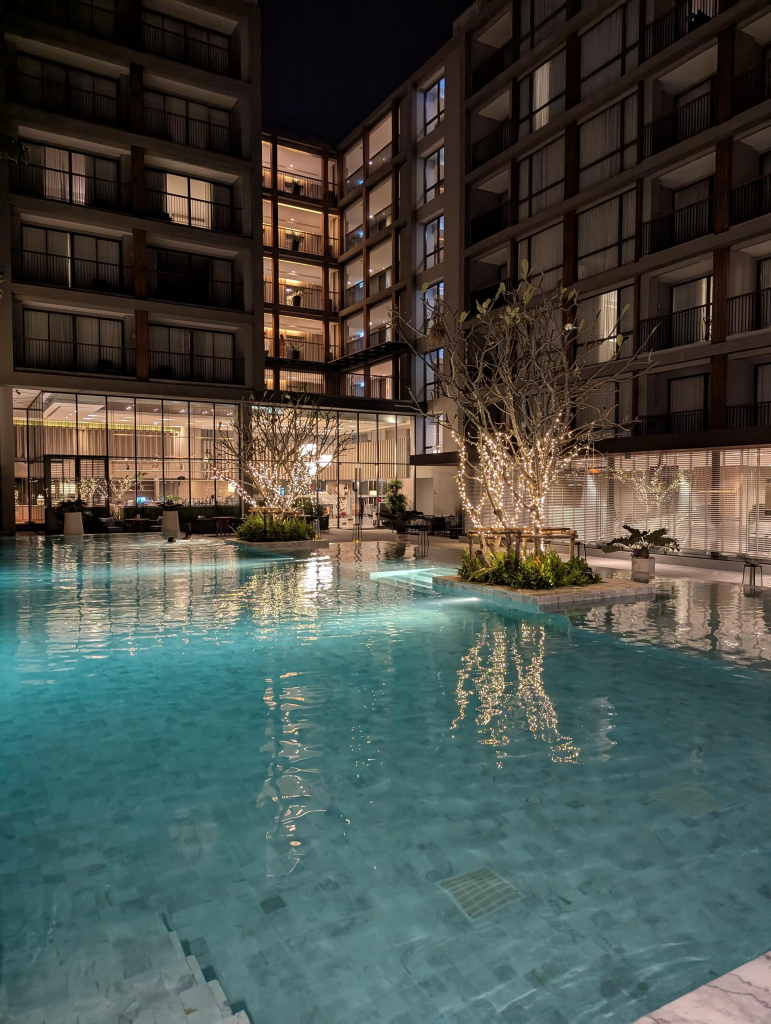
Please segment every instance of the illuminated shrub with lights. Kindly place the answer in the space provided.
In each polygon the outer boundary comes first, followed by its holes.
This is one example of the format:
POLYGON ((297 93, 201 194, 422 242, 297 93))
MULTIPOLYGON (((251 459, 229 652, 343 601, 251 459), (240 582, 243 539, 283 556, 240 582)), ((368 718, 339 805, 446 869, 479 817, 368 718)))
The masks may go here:
POLYGON ((541 590, 573 586, 586 586, 600 581, 601 577, 590 568, 584 559, 572 558, 564 563, 556 552, 549 550, 542 553, 533 553, 518 561, 507 552, 489 553, 480 557, 464 551, 458 576, 466 581, 490 585, 509 586, 515 589, 541 590))
POLYGON ((293 517, 278 519, 257 514, 251 514, 235 530, 236 537, 245 541, 293 541, 312 540, 314 536, 313 526, 304 520, 293 517))

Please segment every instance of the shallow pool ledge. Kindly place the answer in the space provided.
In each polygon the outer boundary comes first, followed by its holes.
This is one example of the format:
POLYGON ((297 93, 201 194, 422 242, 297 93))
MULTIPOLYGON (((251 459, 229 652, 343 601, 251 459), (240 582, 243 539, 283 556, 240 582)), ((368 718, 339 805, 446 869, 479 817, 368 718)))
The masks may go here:
POLYGON ((706 984, 666 1005, 653 1013, 640 1018, 635 1024, 767 1024, 771 1016, 771 952, 766 954, 706 984))
POLYGON ((285 554, 293 555, 294 554, 309 553, 318 548, 329 548, 329 540, 272 541, 266 541, 252 542, 233 537, 227 537, 226 543, 239 546, 243 549, 262 553, 285 554))
POLYGON ((471 594, 485 604, 517 611, 557 611, 589 604, 604 604, 654 598, 656 591, 655 585, 625 580, 608 580, 582 587, 566 587, 544 591, 513 589, 508 587, 473 583, 462 580, 455 576, 435 576, 432 581, 435 590, 441 593, 460 592, 471 594))

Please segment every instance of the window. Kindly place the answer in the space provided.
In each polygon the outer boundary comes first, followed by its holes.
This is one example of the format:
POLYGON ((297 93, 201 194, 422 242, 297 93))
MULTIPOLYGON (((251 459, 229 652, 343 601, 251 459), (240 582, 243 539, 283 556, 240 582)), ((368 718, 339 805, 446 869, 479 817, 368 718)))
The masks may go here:
POLYGON ((630 96, 580 125, 579 130, 580 164, 580 179, 579 186, 582 190, 608 179, 637 162, 636 96, 630 96))
POLYGON ((518 167, 519 181, 519 219, 523 220, 561 201, 564 197, 564 136, 521 160, 518 167))
POLYGON ((427 288, 422 297, 423 305, 423 332, 427 331, 435 311, 442 304, 444 293, 444 283, 442 280, 427 288))
POLYGON ((344 281, 344 307, 352 305, 362 300, 364 295, 363 274, 363 259, 360 257, 346 264, 343 269, 344 281))
POLYGON ((444 257, 444 215, 424 225, 424 268, 428 269, 442 262, 444 257))
POLYGON ((235 351, 235 337, 232 333, 198 330, 154 324, 150 324, 148 330, 148 347, 151 352, 169 354, 173 353, 194 356, 233 359, 235 351))
POLYGON ((355 247, 362 242, 364 236, 363 215, 363 201, 360 200, 345 209, 344 215, 345 233, 345 251, 355 247))
POLYGON ((444 146, 435 151, 424 160, 424 204, 444 193, 444 146))
POLYGON ((55 200, 85 205, 100 205, 115 207, 119 204, 118 161, 36 144, 24 142, 29 154, 29 164, 17 164, 19 179, 23 190, 55 200))
POLYGON ((392 263, 392 244, 390 238, 369 251, 369 296, 374 295, 385 289, 390 288, 393 282, 392 263))
POLYGON ((565 51, 562 50, 548 61, 541 65, 520 81, 520 116, 519 137, 522 138, 549 123, 556 115, 564 110, 565 92, 565 51))
POLYGON ((707 398, 708 374, 700 374, 669 380, 668 409, 669 414, 685 413, 702 411, 706 408, 707 398))
POLYGON ((444 438, 446 414, 442 412, 434 416, 423 418, 424 432, 424 454, 434 454, 444 452, 444 438))
POLYGON ((445 79, 442 77, 425 91, 424 96, 424 116, 425 134, 427 134, 441 122, 444 117, 445 99, 445 79))
POLYGON ((195 253, 148 247, 147 252, 148 276, 148 292, 151 297, 170 301, 235 308, 239 308, 242 289, 233 282, 234 270, 233 260, 217 259, 195 253))
POLYGON ((633 307, 634 291, 632 285, 593 296, 581 301, 578 316, 578 321, 584 320, 586 336, 582 346, 587 364, 603 363, 619 356, 628 357, 631 353, 631 343, 634 313, 633 307), (620 346, 617 340, 620 334, 625 339, 620 346))
POLYGON ((19 101, 43 108, 68 114, 72 116, 102 123, 115 124, 117 120, 117 81, 67 66, 19 53, 17 60, 18 75, 11 80, 18 93, 16 97, 19 101))
POLYGON ((625 4, 613 11, 581 36, 581 97, 586 98, 610 82, 616 80, 637 65, 637 47, 639 32, 639 0, 629 0, 625 4))
POLYGON ((425 359, 421 359, 420 362, 423 368, 424 382, 424 400, 430 401, 438 397, 435 386, 436 372, 442 372, 444 369, 444 349, 440 348, 427 353, 425 359))
POLYGON ((755 366, 755 404, 771 403, 771 363, 766 363, 755 366))
POLYGON ((77 369, 87 372, 112 369, 124 362, 123 320, 106 318, 24 309, 23 314, 25 357, 25 365, 39 366, 51 369, 77 369))
POLYGON ((172 222, 210 230, 233 230, 231 186, 188 177, 146 167, 145 174, 147 210, 148 215, 167 219, 172 222))
POLYGON ((527 260, 532 274, 537 282, 540 278, 540 287, 545 291, 553 289, 562 278, 563 260, 563 234, 562 223, 553 226, 518 242, 518 266, 521 266, 523 260, 527 260))
POLYGON ((229 74, 229 40, 228 36, 189 22, 143 8, 142 13, 144 47, 148 52, 199 67, 225 74, 229 74))
POLYGON ((522 0, 520 8, 520 54, 524 53, 535 46, 556 30, 559 25, 565 21, 566 13, 566 5, 565 0, 522 0))
POLYGON ((368 231, 369 235, 375 234, 391 224, 393 219, 392 214, 392 181, 390 177, 368 193, 368 231))
POLYGON ((580 280, 633 261, 634 255, 635 190, 631 190, 578 214, 578 276, 580 280))
MULTIPOLYGON (((220 152, 229 152, 231 147, 230 118, 229 111, 179 97, 149 90, 144 90, 144 127, 146 132, 198 148, 220 152)), ((268 166, 270 159, 270 147, 268 146, 268 166)))
POLYGON ((22 225, 21 236, 21 270, 25 279, 38 281, 76 288, 120 289, 122 284, 122 272, 119 241, 56 230, 22 225))

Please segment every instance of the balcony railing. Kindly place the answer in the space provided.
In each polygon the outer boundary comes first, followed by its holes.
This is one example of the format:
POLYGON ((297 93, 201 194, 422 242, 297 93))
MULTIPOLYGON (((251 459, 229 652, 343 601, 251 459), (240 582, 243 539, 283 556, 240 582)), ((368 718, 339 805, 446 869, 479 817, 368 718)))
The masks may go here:
POLYGON ((639 321, 639 347, 644 352, 665 350, 680 346, 706 342, 710 342, 711 332, 712 310, 711 305, 701 305, 666 315, 645 320, 639 321))
POLYGON ((346 374, 346 388, 345 392, 349 397, 385 400, 391 400, 400 397, 400 384, 406 390, 408 382, 402 382, 397 378, 360 374, 346 374))
POLYGON ((279 169, 277 173, 277 190, 299 197, 321 200, 330 198, 325 192, 323 182, 319 179, 305 175, 297 174, 293 172, 279 169))
POLYGON ((714 117, 714 93, 709 92, 686 104, 677 110, 646 125, 644 131, 643 156, 648 157, 664 150, 713 126, 715 122, 714 117))
POLYGON ((717 14, 718 0, 688 0, 679 4, 646 26, 643 42, 643 60, 646 60, 674 43, 689 33, 707 22, 717 14))
POLYGON ((387 144, 369 158, 368 163, 368 174, 372 174, 391 160, 393 151, 392 143, 387 144))
POLYGON ((392 281, 392 268, 389 267, 379 273, 370 275, 369 280, 369 295, 372 296, 382 291, 391 287, 392 281))
POLYGON ((370 331, 369 340, 369 348, 372 349, 392 341, 393 339, 393 328, 388 325, 384 325, 376 329, 370 331))
POLYGON ((135 350, 102 345, 81 344, 73 341, 61 341, 23 337, 14 337, 14 366, 20 369, 37 369, 53 371, 106 374, 127 376, 136 374, 135 350))
POLYGON ((144 130, 148 134, 204 150, 241 156, 240 133, 238 129, 203 121, 151 107, 144 107, 144 130))
POLYGON ((472 93, 476 92, 495 78, 511 65, 514 59, 514 49, 512 41, 508 41, 501 48, 491 55, 478 67, 472 71, 472 93))
POLYGON ((730 204, 731 223, 736 224, 765 215, 771 212, 771 174, 738 186, 731 191, 730 204))
POLYGON ((281 358, 296 360, 317 362, 324 363, 324 351, 323 344, 317 341, 308 340, 304 338, 295 336, 290 336, 285 339, 283 352, 278 352, 281 358))
POLYGON ((244 359, 185 353, 174 353, 149 350, 149 372, 152 379, 177 380, 207 383, 244 385, 244 359))
POLYGON ((29 164, 20 164, 12 162, 9 165, 11 191, 73 204, 114 210, 130 208, 130 188, 116 181, 51 169, 29 164))
POLYGON ((733 297, 728 300, 728 334, 751 332, 771 327, 771 288, 733 297))
POLYGON ((362 243, 364 238, 364 231, 363 224, 346 233, 345 236, 345 250, 346 252, 362 243))
POLYGON ((323 251, 323 235, 278 226, 278 244, 279 248, 291 251, 308 253, 320 255, 323 251))
POLYGON ((726 410, 726 427, 733 429, 758 426, 765 427, 771 426, 771 402, 763 402, 749 405, 728 406, 726 410))
POLYGON ((99 261, 93 261, 26 250, 14 249, 12 253, 13 276, 16 280, 54 285, 62 287, 130 295, 133 291, 133 268, 99 261))
POLYGON ((345 343, 345 355, 350 355, 364 351, 366 347, 366 340, 364 336, 362 336, 347 340, 345 343))
POLYGON ((513 120, 509 119, 501 124, 491 133, 471 146, 471 159, 472 169, 480 166, 511 146, 516 139, 516 127, 513 120))
POLYGON ((100 8, 90 3, 80 2, 80 0, 25 0, 18 6, 23 7, 24 13, 31 17, 86 33, 101 38, 110 39, 115 37, 115 16, 114 11, 100 8))
POLYGON ((363 184, 364 180, 364 168, 362 166, 345 178, 343 182, 343 195, 345 196, 363 184))
POLYGON ((382 230, 391 225, 392 221, 392 206, 389 205, 368 218, 368 235, 372 236, 382 230))
POLYGON ((344 289, 344 308, 355 304, 361 301, 364 297, 364 284, 363 281, 344 289))
POLYGON ((279 281, 279 302, 283 305, 316 309, 324 309, 324 295, 322 287, 308 284, 291 285, 279 281))
POLYGON ((737 114, 771 98, 771 62, 767 61, 733 80, 733 114, 737 114))
POLYGON ((21 73, 8 73, 8 98, 15 102, 85 120, 103 124, 114 125, 118 123, 118 106, 116 96, 106 95, 73 87, 66 83, 56 82, 21 73))
POLYGON ((712 232, 712 199, 707 198, 642 224, 642 252, 645 256, 703 236, 712 232))
POLYGON ((234 77, 240 77, 239 61, 235 55, 231 55, 228 49, 211 43, 144 23, 143 27, 143 45, 144 51, 195 67, 234 77))
POLYGON ((499 206, 472 219, 470 227, 470 243, 473 244, 498 232, 512 225, 513 221, 512 215, 513 207, 511 200, 507 200, 499 206))
POLYGON ((707 426, 707 410, 702 409, 683 412, 678 412, 640 417, 633 425, 632 430, 633 436, 649 436, 661 434, 688 433, 705 430, 707 426))
POLYGON ((241 234, 241 209, 232 206, 146 188, 145 191, 147 216, 173 223, 209 230, 241 234))
POLYGON ((243 284, 229 281, 219 281, 187 275, 177 274, 161 270, 147 269, 148 296, 155 299, 196 305, 243 310, 243 284))

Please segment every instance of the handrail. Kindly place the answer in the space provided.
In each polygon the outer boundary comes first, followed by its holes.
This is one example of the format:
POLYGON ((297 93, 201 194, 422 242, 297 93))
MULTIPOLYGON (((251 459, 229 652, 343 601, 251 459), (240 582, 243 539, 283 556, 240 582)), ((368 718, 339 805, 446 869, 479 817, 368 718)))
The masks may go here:
POLYGON ((240 130, 152 107, 144 106, 144 131, 149 134, 203 150, 241 156, 240 130))
POLYGON ((125 294, 133 292, 134 268, 115 264, 22 249, 12 249, 12 266, 14 278, 64 287, 125 294))
POLYGON ((14 364, 17 368, 51 370, 64 372, 99 373, 118 375, 132 375, 136 373, 135 350, 117 346, 82 344, 76 341, 31 338, 24 336, 14 336, 14 364))
POLYGON ((68 82, 58 82, 21 72, 10 72, 7 77, 8 97, 12 101, 98 123, 114 125, 118 124, 118 110, 117 97, 72 87, 68 82))

